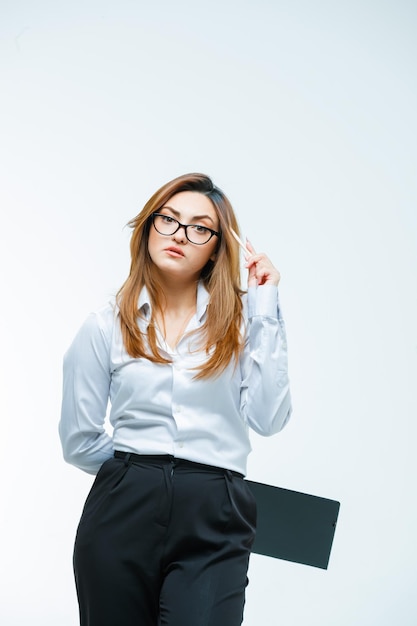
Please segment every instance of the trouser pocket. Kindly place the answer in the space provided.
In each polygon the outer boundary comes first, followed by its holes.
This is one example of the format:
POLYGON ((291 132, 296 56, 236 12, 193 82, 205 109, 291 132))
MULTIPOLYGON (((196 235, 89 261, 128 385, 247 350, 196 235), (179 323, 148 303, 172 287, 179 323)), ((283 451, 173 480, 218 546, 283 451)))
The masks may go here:
POLYGON ((230 520, 226 530, 241 535, 241 541, 246 548, 251 548, 255 538, 256 530, 256 519, 257 515, 255 499, 247 484, 244 479, 236 476, 227 470, 225 473, 225 481, 231 505, 231 513, 230 520))
POLYGON ((128 471, 129 466, 119 459, 111 458, 104 462, 96 476, 95 480, 87 497, 80 520, 81 525, 99 515, 106 506, 109 497, 120 484, 128 471))

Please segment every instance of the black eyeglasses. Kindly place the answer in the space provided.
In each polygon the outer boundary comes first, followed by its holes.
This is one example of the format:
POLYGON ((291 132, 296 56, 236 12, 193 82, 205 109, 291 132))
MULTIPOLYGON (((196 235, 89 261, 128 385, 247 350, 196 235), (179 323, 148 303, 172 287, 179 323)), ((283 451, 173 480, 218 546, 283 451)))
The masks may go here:
POLYGON ((220 233, 205 226, 195 224, 187 225, 181 223, 169 215, 157 213, 153 213, 152 216, 154 227, 158 233, 167 236, 175 234, 180 228, 184 228, 185 235, 188 241, 197 245, 202 245, 206 243, 214 236, 220 237, 220 233))

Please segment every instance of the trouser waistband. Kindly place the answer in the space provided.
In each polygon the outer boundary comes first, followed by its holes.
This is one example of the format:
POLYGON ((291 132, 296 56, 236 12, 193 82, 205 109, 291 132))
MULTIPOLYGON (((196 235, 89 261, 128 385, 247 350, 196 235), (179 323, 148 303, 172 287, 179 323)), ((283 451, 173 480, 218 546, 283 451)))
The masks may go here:
POLYGON ((120 451, 115 450, 114 455, 115 458, 123 459, 126 464, 133 463, 131 464, 146 463, 153 463, 170 464, 179 467, 186 467, 197 470, 221 474, 229 473, 233 476, 241 478, 244 478, 243 474, 233 470, 187 460, 169 455, 145 455, 120 451))

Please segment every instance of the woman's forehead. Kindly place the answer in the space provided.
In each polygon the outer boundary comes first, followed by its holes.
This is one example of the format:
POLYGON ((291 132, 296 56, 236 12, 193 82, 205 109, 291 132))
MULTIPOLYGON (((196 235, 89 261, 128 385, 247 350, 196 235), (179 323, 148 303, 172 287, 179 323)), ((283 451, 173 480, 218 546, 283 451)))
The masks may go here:
POLYGON ((214 222, 218 223, 218 218, 216 210, 210 199, 205 195, 198 192, 186 191, 177 193, 173 196, 161 207, 165 209, 170 209, 174 216, 184 220, 200 219, 207 218, 214 222))

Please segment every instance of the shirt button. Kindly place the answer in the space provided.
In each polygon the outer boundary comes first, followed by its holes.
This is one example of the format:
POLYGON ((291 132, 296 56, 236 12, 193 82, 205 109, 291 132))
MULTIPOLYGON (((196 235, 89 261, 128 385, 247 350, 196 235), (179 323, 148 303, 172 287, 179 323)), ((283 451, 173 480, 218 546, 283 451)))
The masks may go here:
POLYGON ((179 448, 183 448, 184 447, 184 443, 183 442, 179 442, 178 445, 179 448))
POLYGON ((179 405, 178 404, 175 408, 175 410, 177 413, 181 413, 182 407, 179 405))

